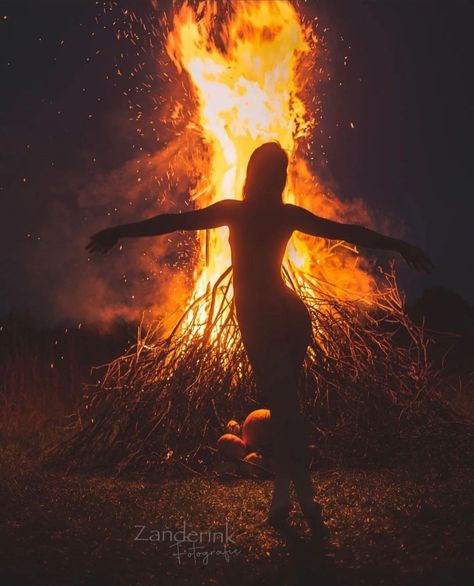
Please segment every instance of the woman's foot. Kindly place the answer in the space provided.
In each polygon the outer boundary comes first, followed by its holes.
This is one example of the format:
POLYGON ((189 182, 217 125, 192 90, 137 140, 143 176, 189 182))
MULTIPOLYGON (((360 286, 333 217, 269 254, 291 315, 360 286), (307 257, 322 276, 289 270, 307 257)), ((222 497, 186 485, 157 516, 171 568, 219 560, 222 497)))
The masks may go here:
POLYGON ((320 504, 315 501, 313 501, 308 507, 304 507, 303 513, 307 522, 310 527, 312 535, 314 539, 322 540, 328 537, 330 533, 328 526, 324 522, 322 516, 322 508, 320 504))

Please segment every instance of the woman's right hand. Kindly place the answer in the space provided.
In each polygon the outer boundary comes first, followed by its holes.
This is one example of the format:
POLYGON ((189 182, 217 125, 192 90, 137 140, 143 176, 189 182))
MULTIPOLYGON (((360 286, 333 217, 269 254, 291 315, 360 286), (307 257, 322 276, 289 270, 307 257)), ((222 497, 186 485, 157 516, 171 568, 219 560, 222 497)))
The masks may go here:
POLYGON ((90 242, 86 245, 86 250, 91 253, 99 252, 104 254, 114 247, 117 243, 120 238, 120 235, 118 227, 113 227, 102 230, 90 237, 90 242))

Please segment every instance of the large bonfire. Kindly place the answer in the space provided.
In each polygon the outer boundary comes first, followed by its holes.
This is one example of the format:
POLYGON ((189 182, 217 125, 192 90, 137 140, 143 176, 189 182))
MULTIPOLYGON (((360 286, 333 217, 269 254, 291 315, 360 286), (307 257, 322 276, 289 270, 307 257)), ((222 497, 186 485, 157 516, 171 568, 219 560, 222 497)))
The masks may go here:
MULTIPOLYGON (((186 3, 176 8, 166 33, 165 51, 192 102, 187 127, 198 133, 204 149, 194 155, 198 178, 189 197, 192 205, 199 208, 224 198, 240 199, 248 160, 253 150, 265 141, 277 139, 290 155, 289 179, 284 201, 301 205, 323 216, 339 220, 365 221, 368 217, 360 207, 345 205, 324 187, 312 169, 311 137, 316 123, 313 111, 317 91, 312 76, 319 49, 318 39, 311 25, 304 22, 291 1, 250 1, 229 3, 223 16, 216 2, 203 2, 194 8, 186 3)), ((103 368, 101 383, 88 389, 76 433, 53 454, 77 467, 108 465, 120 469, 147 469, 164 462, 180 462, 189 466, 206 461, 227 419, 242 419, 254 408, 263 407, 241 341, 233 307, 232 278, 227 227, 200 233, 201 257, 194 270, 195 286, 186 308, 170 332, 160 320, 148 326, 140 325, 136 344, 123 356, 103 368)), ((283 268, 285 281, 304 299, 312 315, 314 337, 306 359, 301 399, 316 444, 329 450, 344 443, 369 452, 390 440, 416 433, 439 418, 441 411, 433 372, 426 356, 427 340, 422 330, 407 318, 392 266, 390 272, 374 271, 356 249, 341 242, 330 242, 295 233, 288 246, 283 268)))

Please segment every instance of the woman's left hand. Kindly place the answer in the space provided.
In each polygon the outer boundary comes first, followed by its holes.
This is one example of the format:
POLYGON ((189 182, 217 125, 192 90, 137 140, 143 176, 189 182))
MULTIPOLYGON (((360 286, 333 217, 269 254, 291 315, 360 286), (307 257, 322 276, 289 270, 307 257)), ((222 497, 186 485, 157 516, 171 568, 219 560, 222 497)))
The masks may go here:
POLYGON ((104 254, 114 247, 119 240, 120 236, 118 228, 114 227, 112 228, 105 229, 93 235, 90 240, 86 247, 86 250, 91 253, 99 252, 104 254))
POLYGON ((405 260, 409 267, 415 270, 419 271, 423 271, 429 273, 434 267, 434 266, 430 258, 424 251, 417 247, 404 242, 402 242, 399 251, 405 260))

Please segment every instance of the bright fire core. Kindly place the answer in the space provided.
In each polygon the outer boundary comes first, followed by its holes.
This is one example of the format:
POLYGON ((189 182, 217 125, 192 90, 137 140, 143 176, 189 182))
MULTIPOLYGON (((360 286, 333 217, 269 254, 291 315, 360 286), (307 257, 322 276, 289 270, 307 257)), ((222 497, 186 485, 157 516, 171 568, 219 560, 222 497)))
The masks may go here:
MULTIPOLYGON (((270 140, 278 140, 290 157, 288 185, 284 194, 285 202, 308 206, 321 215, 338 219, 340 203, 327 199, 298 147, 307 140, 316 122, 301 98, 302 86, 309 76, 308 55, 312 61, 318 58, 318 41, 310 25, 304 24, 292 3, 288 1, 246 0, 232 3, 233 10, 219 30, 217 43, 215 25, 218 8, 216 2, 202 2, 196 11, 185 2, 175 15, 172 28, 167 39, 167 51, 179 72, 186 71, 191 81, 198 112, 198 122, 205 140, 210 145, 211 159, 207 179, 197 186, 194 196, 199 208, 225 198, 241 199, 248 159, 255 148, 270 140)), ((324 244, 295 233, 288 247, 285 264, 291 263, 294 269, 311 273, 323 263, 325 278, 339 286, 342 291, 349 289, 358 296, 371 291, 371 277, 359 267, 358 258, 344 250, 335 253, 324 244)), ((219 228, 201 236, 203 262, 196 269, 196 284, 193 298, 203 295, 231 264, 227 228, 219 228)))

